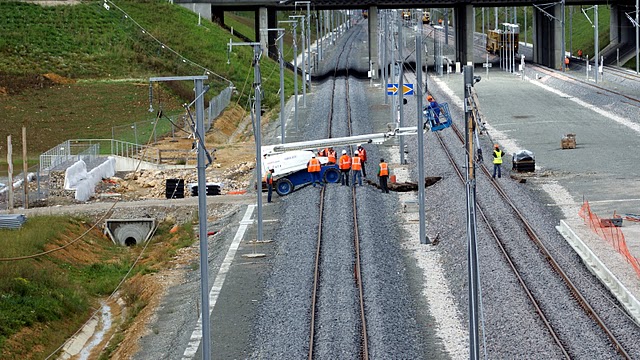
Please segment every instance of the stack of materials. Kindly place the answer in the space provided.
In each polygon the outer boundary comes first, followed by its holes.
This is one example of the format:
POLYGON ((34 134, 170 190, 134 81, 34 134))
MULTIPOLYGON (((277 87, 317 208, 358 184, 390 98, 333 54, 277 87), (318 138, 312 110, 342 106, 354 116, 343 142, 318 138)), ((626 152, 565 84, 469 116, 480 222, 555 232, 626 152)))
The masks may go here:
POLYGON ((166 192, 165 190, 166 198, 169 199, 184 198, 184 179, 166 179, 166 192))
MULTIPOLYGON (((206 195, 209 196, 220 195, 220 191, 221 185, 220 183, 207 183, 206 186, 206 195)), ((191 186, 191 196, 198 196, 198 185, 196 184, 191 186)))
POLYGON ((26 216, 23 214, 10 214, 8 215, 0 215, 0 229, 19 229, 26 220, 26 216))
POLYGON ((521 150, 513 154, 512 163, 512 169, 516 171, 523 172, 535 172, 535 161, 534 154, 527 150, 521 150))
POLYGON ((571 133, 567 134, 562 138, 561 143, 561 148, 564 149, 575 149, 576 147, 576 135, 571 133))

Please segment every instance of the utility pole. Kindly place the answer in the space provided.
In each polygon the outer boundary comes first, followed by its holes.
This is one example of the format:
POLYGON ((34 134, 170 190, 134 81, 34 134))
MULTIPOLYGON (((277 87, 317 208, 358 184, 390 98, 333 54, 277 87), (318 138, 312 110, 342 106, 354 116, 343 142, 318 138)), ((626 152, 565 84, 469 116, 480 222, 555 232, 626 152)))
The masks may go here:
MULTIPOLYGON (((304 77, 305 89, 307 85, 311 90, 311 83, 310 78, 311 74, 310 70, 311 56, 310 58, 311 49, 310 51, 311 46, 310 37, 310 25, 311 21, 310 16, 310 1, 295 1, 295 7, 299 4, 306 4, 307 10, 306 21, 307 19, 307 27, 305 28, 304 16, 302 24, 303 28, 303 33, 307 32, 306 33, 306 46, 307 50, 306 65, 306 76, 304 77), (309 79, 306 79, 308 75, 309 79)), ((304 105, 306 108, 306 99, 303 98, 304 105)), ((304 52, 304 44, 303 46, 303 54, 304 52)), ((303 42, 305 41, 303 35, 303 42)))
POLYGON ((594 31, 595 53, 595 83, 599 82, 598 81, 599 63, 599 42, 598 35, 599 37, 598 20, 598 5, 594 5, 594 18, 595 16, 594 23, 594 31))
POLYGON ((640 75, 640 0, 636 0, 636 4, 635 6, 636 10, 635 17, 636 47, 636 73, 640 75))
POLYGON ((284 32, 284 28, 274 28, 272 29, 266 29, 265 32, 272 31, 277 31, 278 35, 278 46, 280 77, 280 105, 281 139, 281 144, 285 143, 285 104, 285 100, 284 75, 283 42, 284 32))
MULTIPOLYGON (((193 80, 195 87, 195 103, 196 113, 195 136, 198 141, 197 165, 198 183, 198 204, 199 226, 200 256, 201 295, 202 343, 202 359, 209 360, 211 357, 211 352, 210 343, 211 339, 210 328, 210 310, 208 288, 208 259, 207 226, 206 183, 205 169, 209 165, 205 163, 205 154, 209 159, 209 164, 212 160, 206 151, 204 141, 204 95, 208 89, 204 89, 203 84, 204 80, 209 79, 207 75, 202 76, 153 77, 148 80, 152 82, 177 81, 193 80)), ((189 105, 185 103, 185 108, 188 109, 189 105)))
MULTIPOLYGON (((394 50, 396 45, 395 44, 395 27, 397 14, 395 10, 392 10, 391 33, 390 40, 391 38, 391 54, 390 58, 391 74, 391 84, 396 83, 397 69, 396 58, 394 50)), ((391 105, 390 109, 391 121, 395 126, 396 122, 396 100, 397 96, 392 95, 391 100, 391 105)))
POLYGON ((478 297, 479 277, 477 252, 476 225, 476 187, 473 138, 474 130, 472 114, 472 99, 471 88, 474 83, 473 66, 465 65, 464 70, 465 117, 466 156, 467 164, 466 189, 467 211, 468 265, 469 295, 469 359, 474 360, 479 359, 478 311, 478 297))
POLYGON ((28 209, 29 203, 28 175, 27 147, 26 127, 22 127, 22 138, 23 160, 23 180, 24 196, 24 200, 23 204, 24 209, 28 209))
MULTIPOLYGON (((423 97, 422 86, 423 82, 422 77, 422 54, 423 48, 422 31, 418 31, 416 35, 416 47, 415 51, 416 55, 416 65, 417 111, 417 126, 418 160, 418 190, 419 212, 419 238, 420 244, 426 244, 430 243, 426 233, 425 200, 425 180, 424 157, 424 130, 423 97)), ((424 86, 424 93, 427 93, 427 84, 425 81, 424 86)), ((420 20, 423 14, 419 11, 420 20)))
POLYGON ((7 186, 8 190, 8 211, 11 215, 13 213, 14 203, 13 179, 13 169, 12 150, 12 146, 11 135, 8 135, 7 140, 7 151, 8 173, 8 182, 7 186))
POLYGON ((389 38, 388 15, 389 10, 384 10, 384 28, 383 30, 385 34, 382 38, 384 51, 383 52, 382 60, 383 68, 383 89, 385 96, 385 104, 389 104, 389 98, 387 90, 387 84, 389 83, 388 78, 388 66, 387 55, 388 51, 387 46, 387 39, 389 38))
POLYGON ((561 0, 561 15, 562 21, 561 19, 562 37, 562 44, 561 48, 562 50, 561 63, 562 71, 565 72, 566 70, 565 57, 566 59, 566 49, 565 28, 565 0, 561 0))
MULTIPOLYGON (((398 27, 398 37, 399 75, 399 127, 403 127, 404 121, 404 93, 404 78, 403 80, 404 70, 403 72, 404 64, 403 49, 404 45, 403 38, 403 30, 404 24, 400 23, 398 27)), ((405 165, 404 146, 404 137, 400 137, 399 141, 400 151, 400 163, 405 165)))
MULTIPOLYGON (((292 20, 286 21, 279 21, 279 23, 291 23, 293 30, 293 40, 294 62, 294 121, 296 125, 296 130, 299 131, 298 118, 298 72, 297 59, 298 55, 297 50, 297 39, 296 41, 297 35, 296 31, 297 25, 297 20, 292 20)), ((291 18, 295 18, 297 16, 288 16, 291 18)))

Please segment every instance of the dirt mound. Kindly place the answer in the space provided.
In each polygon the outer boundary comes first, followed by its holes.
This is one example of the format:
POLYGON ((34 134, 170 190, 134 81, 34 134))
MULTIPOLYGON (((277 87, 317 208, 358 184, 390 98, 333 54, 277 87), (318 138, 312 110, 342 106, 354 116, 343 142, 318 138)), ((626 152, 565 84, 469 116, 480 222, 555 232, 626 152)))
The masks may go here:
POLYGON ((71 84, 75 83, 75 80, 58 75, 54 73, 47 73, 43 75, 46 79, 47 79, 55 83, 56 84, 71 84))
POLYGON ((38 74, 20 75, 0 74, 0 94, 9 95, 13 95, 20 94, 27 90, 36 90, 50 87, 56 85, 56 83, 43 75, 38 74))

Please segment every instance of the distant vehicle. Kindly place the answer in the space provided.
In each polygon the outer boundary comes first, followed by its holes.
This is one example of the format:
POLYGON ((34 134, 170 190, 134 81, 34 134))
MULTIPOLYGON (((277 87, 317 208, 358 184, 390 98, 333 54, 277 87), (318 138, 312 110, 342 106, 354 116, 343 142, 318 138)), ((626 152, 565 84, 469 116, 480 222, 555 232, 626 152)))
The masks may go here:
MULTIPOLYGON (((314 152, 309 150, 297 150, 293 151, 267 156, 262 163, 262 173, 266 173, 270 169, 274 169, 273 177, 276 193, 281 196, 288 195, 296 189, 313 182, 313 177, 307 170, 307 164, 314 154, 314 152)), ((321 164, 321 170, 320 177, 326 183, 336 183, 340 178, 340 173, 337 164, 328 164, 328 158, 324 157, 317 157, 321 164)))
POLYGON ((426 11, 424 12, 423 13, 422 20, 423 24, 429 24, 430 22, 430 13, 426 11))
POLYGON ((494 54, 507 49, 511 52, 518 53, 519 46, 519 33, 513 33, 509 31, 505 31, 498 29, 496 30, 489 30, 487 34, 487 38, 486 49, 489 52, 494 54))
POLYGON ((366 19, 368 18, 368 10, 362 10, 362 17, 366 19))
POLYGON ((411 13, 410 9, 405 9, 403 10, 401 15, 403 20, 408 21, 412 20, 411 19, 411 13))

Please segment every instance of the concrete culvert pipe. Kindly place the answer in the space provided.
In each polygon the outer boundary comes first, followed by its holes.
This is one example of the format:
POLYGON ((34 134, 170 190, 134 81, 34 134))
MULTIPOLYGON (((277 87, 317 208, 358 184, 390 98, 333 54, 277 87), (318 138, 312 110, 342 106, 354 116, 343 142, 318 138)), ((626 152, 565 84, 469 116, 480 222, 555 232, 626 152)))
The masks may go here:
POLYGON ((119 243, 123 245, 129 246, 133 246, 144 241, 149 231, 149 226, 145 223, 130 223, 128 224, 124 224, 118 227, 114 231, 114 235, 119 243))

